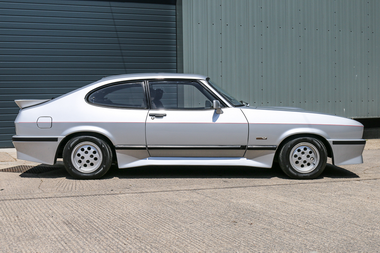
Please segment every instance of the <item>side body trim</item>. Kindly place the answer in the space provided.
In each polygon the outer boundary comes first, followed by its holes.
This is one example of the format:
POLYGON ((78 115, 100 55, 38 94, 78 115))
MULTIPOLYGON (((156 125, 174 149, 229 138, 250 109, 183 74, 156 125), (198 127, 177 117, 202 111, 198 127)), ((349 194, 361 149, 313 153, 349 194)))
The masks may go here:
POLYGON ((12 137, 12 141, 29 142, 57 142, 58 140, 58 138, 54 137, 12 137))
POLYGON ((277 148, 277 146, 275 145, 251 145, 253 146, 248 146, 248 150, 276 150, 277 148))
POLYGON ((231 150, 245 150, 247 146, 243 145, 231 145, 211 146, 189 146, 169 145, 150 145, 149 144, 148 149, 157 150, 161 149, 166 150, 170 149, 191 150, 222 150, 226 149, 231 150))
POLYGON ((115 148, 117 150, 146 150, 146 146, 142 145, 116 145, 115 148))
POLYGON ((333 141, 332 144, 335 145, 362 145, 366 144, 366 140, 350 140, 348 141, 333 141))
POLYGON ((249 150, 276 150, 278 146, 274 145, 256 145, 252 146, 238 145, 234 145, 212 146, 190 146, 168 145, 149 145, 148 147, 141 145, 116 145, 115 148, 117 150, 145 150, 146 148, 151 149, 159 150, 160 149, 164 150, 173 149, 177 149, 184 150, 182 149, 195 150, 205 150, 210 149, 221 150, 225 149, 236 150, 248 149, 249 150))

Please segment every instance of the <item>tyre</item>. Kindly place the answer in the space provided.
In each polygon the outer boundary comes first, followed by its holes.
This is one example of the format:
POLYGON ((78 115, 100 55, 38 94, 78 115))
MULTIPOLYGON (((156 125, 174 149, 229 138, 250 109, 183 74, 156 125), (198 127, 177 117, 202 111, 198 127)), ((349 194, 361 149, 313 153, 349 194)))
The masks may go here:
POLYGON ((63 153, 63 160, 65 167, 69 174, 75 178, 92 179, 101 177, 107 173, 111 166, 112 162, 112 153, 111 149, 108 144, 104 141, 98 138, 90 136, 78 136, 80 137, 75 137, 68 141, 64 148, 63 153))
POLYGON ((318 177, 324 170, 326 165, 327 159, 327 153, 326 148, 323 143, 318 140, 314 138, 308 137, 304 137, 300 138, 297 138, 289 141, 284 145, 280 151, 279 156, 279 162, 281 168, 285 174, 292 178, 303 179, 310 179, 318 177))

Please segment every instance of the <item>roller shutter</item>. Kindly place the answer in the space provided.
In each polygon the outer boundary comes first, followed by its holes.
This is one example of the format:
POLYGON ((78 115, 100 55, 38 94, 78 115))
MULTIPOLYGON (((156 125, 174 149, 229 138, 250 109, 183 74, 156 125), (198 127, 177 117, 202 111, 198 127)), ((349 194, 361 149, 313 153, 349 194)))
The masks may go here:
POLYGON ((18 112, 18 108, 12 100, 19 99, 44 99, 58 96, 76 88, 97 80, 105 76, 124 73, 155 72, 176 72, 176 34, 175 1, 97 1, 77 0, 73 1, 31 0, 0 0, 0 147, 12 147, 11 138, 15 131, 13 122, 18 112))

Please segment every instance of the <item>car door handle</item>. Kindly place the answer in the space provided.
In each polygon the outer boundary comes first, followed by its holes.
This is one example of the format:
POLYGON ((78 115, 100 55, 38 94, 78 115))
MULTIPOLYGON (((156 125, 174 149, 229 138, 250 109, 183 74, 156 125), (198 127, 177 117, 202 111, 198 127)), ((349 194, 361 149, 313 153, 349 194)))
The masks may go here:
POLYGON ((166 113, 150 113, 149 116, 152 117, 165 117, 166 115, 166 113))

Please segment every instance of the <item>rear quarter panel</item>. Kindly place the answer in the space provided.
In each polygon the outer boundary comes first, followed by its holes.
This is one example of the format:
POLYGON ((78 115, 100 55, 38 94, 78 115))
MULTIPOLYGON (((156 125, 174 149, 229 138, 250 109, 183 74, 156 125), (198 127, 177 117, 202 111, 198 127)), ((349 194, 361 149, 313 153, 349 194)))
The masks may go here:
POLYGON ((20 159, 34 161, 49 164, 54 164, 56 153, 59 144, 66 136, 77 133, 85 132, 98 133, 108 138, 114 146, 121 145, 141 145, 145 146, 145 122, 147 113, 147 109, 133 109, 102 107, 89 104, 85 100, 86 93, 92 89, 83 89, 75 93, 70 94, 48 102, 43 104, 20 110, 15 122, 17 137, 57 137, 59 141, 55 143, 49 142, 13 142, 18 151, 20 159), (52 123, 50 128, 41 128, 37 126, 37 121, 40 116, 52 118, 52 123), (36 150, 45 150, 42 152, 36 152, 36 150))

